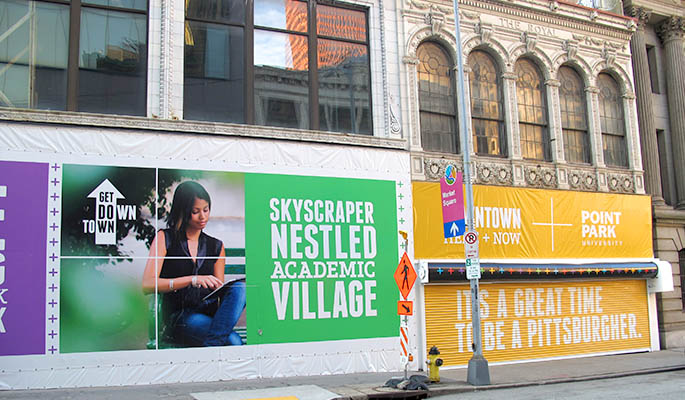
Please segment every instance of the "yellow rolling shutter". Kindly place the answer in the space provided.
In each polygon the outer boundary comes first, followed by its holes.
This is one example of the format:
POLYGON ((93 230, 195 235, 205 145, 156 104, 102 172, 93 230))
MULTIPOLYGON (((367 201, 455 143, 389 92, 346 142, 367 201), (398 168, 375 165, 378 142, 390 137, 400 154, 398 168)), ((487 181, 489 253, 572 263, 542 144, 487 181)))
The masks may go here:
MULTIPOLYGON (((650 342, 646 284, 644 280, 584 280, 582 281, 490 283, 480 283, 481 303, 481 327, 484 355, 489 362, 525 360, 619 351, 649 349, 650 342)), ((472 355, 471 348, 472 338, 470 293, 469 284, 427 285, 425 289, 427 347, 438 346, 446 366, 466 365, 472 355)))

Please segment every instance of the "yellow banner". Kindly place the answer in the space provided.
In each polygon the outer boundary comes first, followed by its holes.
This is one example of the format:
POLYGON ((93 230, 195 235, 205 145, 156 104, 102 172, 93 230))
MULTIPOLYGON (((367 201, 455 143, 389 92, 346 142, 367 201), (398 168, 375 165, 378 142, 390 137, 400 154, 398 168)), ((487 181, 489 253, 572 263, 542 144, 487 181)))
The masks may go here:
MULTIPOLYGON (((649 196, 516 188, 495 186, 474 186, 474 223, 479 235, 480 258, 488 259, 613 258, 653 258, 652 245, 651 204, 649 196)), ((461 235, 454 240, 444 240, 440 187, 438 183, 426 182, 413 182, 413 196, 415 259, 464 259, 464 248, 461 235)))
MULTIPOLYGON (((650 345, 646 284, 644 280, 523 283, 480 283, 483 356, 490 362, 501 362, 629 350, 648 349, 650 345)), ((429 285, 425 286, 426 344, 428 349, 434 345, 438 347, 446 366, 466 365, 472 356, 471 294, 468 284, 458 285, 429 285)))

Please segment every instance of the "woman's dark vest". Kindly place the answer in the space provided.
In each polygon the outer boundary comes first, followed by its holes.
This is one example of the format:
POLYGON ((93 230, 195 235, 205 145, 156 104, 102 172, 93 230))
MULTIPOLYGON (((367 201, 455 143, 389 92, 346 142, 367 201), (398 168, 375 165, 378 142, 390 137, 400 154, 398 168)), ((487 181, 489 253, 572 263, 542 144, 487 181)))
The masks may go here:
MULTIPOLYGON (((167 254, 162 266, 160 278, 172 279, 184 276, 195 275, 214 275, 214 266, 218 257, 224 256, 220 253, 223 242, 202 232, 199 237, 196 262, 193 261, 188 248, 187 239, 184 234, 182 238, 170 229, 164 229, 167 254)), ((172 314, 181 311, 183 303, 183 296, 186 291, 182 290, 168 292, 163 294, 162 314, 165 319, 172 314)))

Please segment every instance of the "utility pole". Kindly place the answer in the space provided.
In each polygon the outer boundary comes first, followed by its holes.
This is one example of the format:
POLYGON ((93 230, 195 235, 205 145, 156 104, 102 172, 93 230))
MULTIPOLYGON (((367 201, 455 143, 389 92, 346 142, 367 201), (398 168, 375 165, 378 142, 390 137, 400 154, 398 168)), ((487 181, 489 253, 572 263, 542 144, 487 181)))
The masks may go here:
MULTIPOLYGON (((460 32, 458 0, 453 0, 454 7, 455 33, 457 45, 458 91, 459 114, 461 145, 467 208, 467 232, 474 232, 473 209, 473 190, 471 178, 471 171, 470 148, 471 138, 468 132, 466 117, 466 100, 464 82, 463 52, 460 32)), ((480 317, 479 292, 479 279, 471 278, 470 285, 472 310, 473 338, 473 355, 468 364, 467 379, 468 383, 476 386, 489 385, 490 381, 488 362, 483 356, 480 317)))

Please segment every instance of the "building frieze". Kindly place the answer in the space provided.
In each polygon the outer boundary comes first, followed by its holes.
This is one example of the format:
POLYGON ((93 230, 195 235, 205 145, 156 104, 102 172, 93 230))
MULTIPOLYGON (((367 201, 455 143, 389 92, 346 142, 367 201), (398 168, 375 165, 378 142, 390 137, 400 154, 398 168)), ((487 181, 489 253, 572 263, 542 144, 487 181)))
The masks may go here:
MULTIPOLYGON (((506 158, 487 157, 472 155, 472 183, 477 184, 580 191, 599 192, 636 193, 635 177, 631 171, 622 172, 606 168, 599 168, 589 165, 570 165, 563 163, 542 163, 531 160, 516 161, 506 158), (522 171, 521 179, 514 180, 514 166, 522 171)), ((458 172, 463 172, 463 163, 461 155, 440 155, 416 151, 412 153, 412 158, 418 161, 419 168, 413 171, 413 179, 431 181, 439 181, 444 174, 448 165, 454 165, 458 172)))

